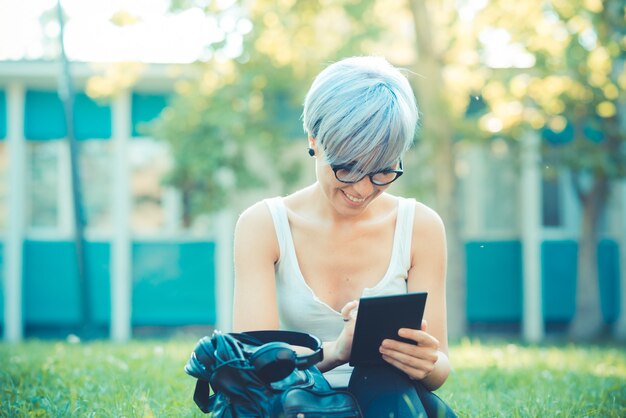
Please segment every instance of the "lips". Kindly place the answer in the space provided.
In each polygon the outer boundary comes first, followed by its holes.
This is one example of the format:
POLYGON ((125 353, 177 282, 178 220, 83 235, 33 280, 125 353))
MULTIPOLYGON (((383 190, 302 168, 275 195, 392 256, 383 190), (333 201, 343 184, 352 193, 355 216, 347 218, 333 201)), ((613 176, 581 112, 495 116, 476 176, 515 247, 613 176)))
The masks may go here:
POLYGON ((364 198, 360 198, 343 191, 344 196, 351 202, 356 203, 354 204, 359 204, 363 203, 366 199, 364 198))

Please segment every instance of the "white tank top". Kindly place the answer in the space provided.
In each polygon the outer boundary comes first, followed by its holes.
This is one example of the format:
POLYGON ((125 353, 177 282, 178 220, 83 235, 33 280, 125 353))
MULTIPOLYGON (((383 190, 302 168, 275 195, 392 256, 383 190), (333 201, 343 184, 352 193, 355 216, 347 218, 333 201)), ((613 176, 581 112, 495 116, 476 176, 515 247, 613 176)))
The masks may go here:
MULTIPOLYGON (((335 341, 344 327, 341 314, 319 299, 305 281, 298 264, 286 209, 281 196, 265 200, 271 213, 279 245, 279 258, 275 266, 278 310, 281 329, 310 333, 325 341, 335 341)), ((411 257, 410 253, 416 200, 398 197, 398 211, 393 243, 392 253, 388 270, 378 283, 373 288, 365 288, 361 296, 380 296, 407 292, 407 281, 411 257)), ((325 373, 327 379, 333 387, 347 387, 352 369, 347 363, 325 373)))

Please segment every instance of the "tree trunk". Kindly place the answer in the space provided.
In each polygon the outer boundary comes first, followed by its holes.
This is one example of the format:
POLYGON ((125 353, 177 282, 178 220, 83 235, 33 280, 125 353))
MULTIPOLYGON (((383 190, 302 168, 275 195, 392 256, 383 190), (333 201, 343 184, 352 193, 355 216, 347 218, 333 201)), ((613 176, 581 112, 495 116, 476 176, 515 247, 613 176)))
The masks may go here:
POLYGON ((592 189, 585 193, 580 192, 580 187, 577 187, 583 208, 583 216, 579 246, 576 294, 576 312, 569 329, 570 339, 577 341, 588 341, 596 339, 604 333, 605 327, 601 312, 600 303, 598 264, 597 256, 599 219, 603 212, 608 196, 609 181, 603 173, 598 173, 595 177, 592 189))
POLYGON ((418 101, 423 115, 423 136, 431 142, 434 153, 434 164, 436 188, 436 207, 446 226, 448 253, 447 293, 448 335, 452 338, 458 338, 466 334, 466 314, 465 253, 459 230, 458 205, 456 197, 457 183, 454 169, 455 163, 452 123, 446 115, 450 114, 443 93, 442 61, 433 43, 433 32, 425 2, 421 0, 411 0, 410 5, 415 27, 419 60, 412 69, 419 75, 416 79, 418 101))

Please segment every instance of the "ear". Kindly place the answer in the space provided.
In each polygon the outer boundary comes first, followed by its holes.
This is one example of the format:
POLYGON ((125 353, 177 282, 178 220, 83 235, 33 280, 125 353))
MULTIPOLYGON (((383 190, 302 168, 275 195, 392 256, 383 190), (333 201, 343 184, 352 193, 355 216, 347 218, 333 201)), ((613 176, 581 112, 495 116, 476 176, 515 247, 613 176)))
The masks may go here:
POLYGON ((308 139, 308 147, 314 149, 317 155, 316 140, 316 139, 311 136, 309 136, 308 139))

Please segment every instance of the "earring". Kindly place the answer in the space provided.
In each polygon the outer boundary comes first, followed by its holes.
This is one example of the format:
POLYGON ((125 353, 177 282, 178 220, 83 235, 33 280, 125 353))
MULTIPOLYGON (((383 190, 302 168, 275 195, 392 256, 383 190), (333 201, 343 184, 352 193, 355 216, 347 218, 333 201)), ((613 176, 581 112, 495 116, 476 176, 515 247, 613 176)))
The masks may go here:
POLYGON ((307 148, 309 156, 313 157, 314 155, 315 157, 315 151, 314 149, 309 147, 310 148, 307 148))

